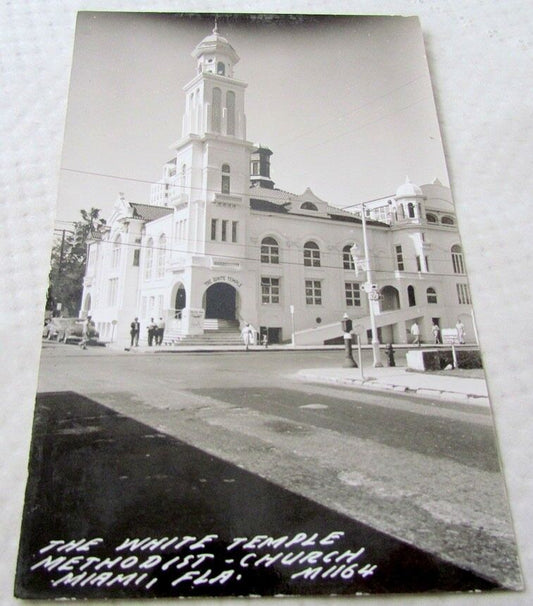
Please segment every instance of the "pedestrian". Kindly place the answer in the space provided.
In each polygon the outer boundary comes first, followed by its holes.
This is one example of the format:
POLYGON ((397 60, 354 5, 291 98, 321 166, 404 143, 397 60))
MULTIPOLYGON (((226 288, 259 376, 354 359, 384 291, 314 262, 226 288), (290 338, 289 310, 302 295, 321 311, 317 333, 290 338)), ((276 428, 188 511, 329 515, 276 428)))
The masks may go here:
POLYGON ((411 326, 410 331, 413 338, 413 339, 412 343, 415 344, 420 345, 420 329, 417 322, 415 320, 411 326))
POLYGON ((464 325, 460 319, 461 318, 458 318, 456 326, 457 338, 459 344, 464 344, 465 342, 465 329, 464 325))
POLYGON ((432 332, 434 340, 434 344, 438 344, 441 343, 440 333, 440 329, 437 323, 435 322, 434 321, 432 328, 432 332))
POLYGON ((268 347, 268 342, 269 344, 268 338, 268 334, 266 333, 264 333, 262 339, 262 344, 266 350, 268 347))
POLYGON ((151 318, 151 320, 147 328, 148 334, 148 346, 152 346, 156 335, 157 326, 154 321, 154 318, 151 318))
POLYGON ((87 316, 87 318, 83 320, 82 325, 82 336, 81 340, 79 344, 80 348, 84 349, 85 350, 87 349, 88 335, 89 327, 91 320, 91 316, 87 316))
POLYGON ((253 341, 253 330, 249 323, 246 323, 241 332, 241 336, 243 340, 245 346, 245 350, 248 351, 249 347, 249 346, 253 341))
POLYGON ((165 323, 162 317, 160 317, 159 322, 158 320, 157 327, 156 344, 158 345, 162 345, 165 328, 165 323))
POLYGON ((131 322, 130 327, 130 331, 131 341, 130 345, 131 347, 135 346, 138 347, 140 331, 140 323, 137 317, 136 318, 135 316, 134 321, 131 322))

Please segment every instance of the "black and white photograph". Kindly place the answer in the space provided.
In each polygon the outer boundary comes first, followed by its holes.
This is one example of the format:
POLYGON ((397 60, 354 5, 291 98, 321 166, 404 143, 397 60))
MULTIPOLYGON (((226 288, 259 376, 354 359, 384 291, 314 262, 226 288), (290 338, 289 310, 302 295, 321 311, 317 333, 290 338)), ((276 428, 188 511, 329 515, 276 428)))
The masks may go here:
POLYGON ((41 307, 40 356, 30 434, 13 585, 15 598, 75 600, 181 598, 382 596, 523 594, 524 584, 484 347, 483 320, 488 303, 477 295, 461 221, 469 201, 457 196, 449 175, 421 19, 416 15, 202 12, 143 12, 83 10, 77 13, 47 282, 41 307))

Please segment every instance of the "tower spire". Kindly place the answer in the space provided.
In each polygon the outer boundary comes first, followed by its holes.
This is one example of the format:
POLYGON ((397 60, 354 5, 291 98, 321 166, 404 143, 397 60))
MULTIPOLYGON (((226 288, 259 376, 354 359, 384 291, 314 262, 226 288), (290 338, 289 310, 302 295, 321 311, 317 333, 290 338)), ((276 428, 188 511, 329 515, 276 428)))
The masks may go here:
POLYGON ((215 22, 214 27, 212 31, 212 33, 216 35, 218 32, 218 15, 215 15, 215 22))

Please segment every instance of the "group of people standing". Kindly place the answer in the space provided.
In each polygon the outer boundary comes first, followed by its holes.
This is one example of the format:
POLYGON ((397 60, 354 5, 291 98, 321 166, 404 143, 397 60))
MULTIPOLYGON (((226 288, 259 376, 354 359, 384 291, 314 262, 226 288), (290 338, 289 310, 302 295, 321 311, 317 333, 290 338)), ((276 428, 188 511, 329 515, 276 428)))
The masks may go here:
MULTIPOLYGON (((162 346, 165 328, 165 323, 162 316, 157 323, 155 321, 153 317, 147 327, 147 332, 148 346, 158 345, 162 346)), ((135 347, 139 346, 140 328, 140 323, 137 317, 131 322, 130 329, 130 335, 131 339, 130 346, 135 347)))
MULTIPOLYGON (((460 344, 464 344, 466 335, 465 328, 460 318, 458 318, 456 326, 457 342, 460 344)), ((421 345, 420 336, 420 328, 416 320, 411 326, 410 331, 412 338, 413 336, 412 344, 421 345)), ((441 344, 442 342, 441 331, 439 325, 435 322, 434 322, 431 330, 434 344, 441 344)))

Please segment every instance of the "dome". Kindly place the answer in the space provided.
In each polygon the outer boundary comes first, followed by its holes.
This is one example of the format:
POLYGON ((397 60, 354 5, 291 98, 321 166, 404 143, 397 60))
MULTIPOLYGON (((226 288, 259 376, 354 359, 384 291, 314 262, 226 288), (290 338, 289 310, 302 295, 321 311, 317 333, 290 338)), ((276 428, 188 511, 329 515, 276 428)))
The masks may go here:
POLYGON ((423 193, 420 187, 415 184, 411 183, 408 177, 405 183, 399 186, 396 192, 396 198, 411 197, 423 196, 423 193))
POLYGON ((196 47, 192 52, 192 56, 198 59, 202 55, 206 53, 222 53, 229 57, 234 64, 238 62, 239 58, 236 52, 226 38, 220 35, 215 27, 210 35, 206 36, 196 47))

